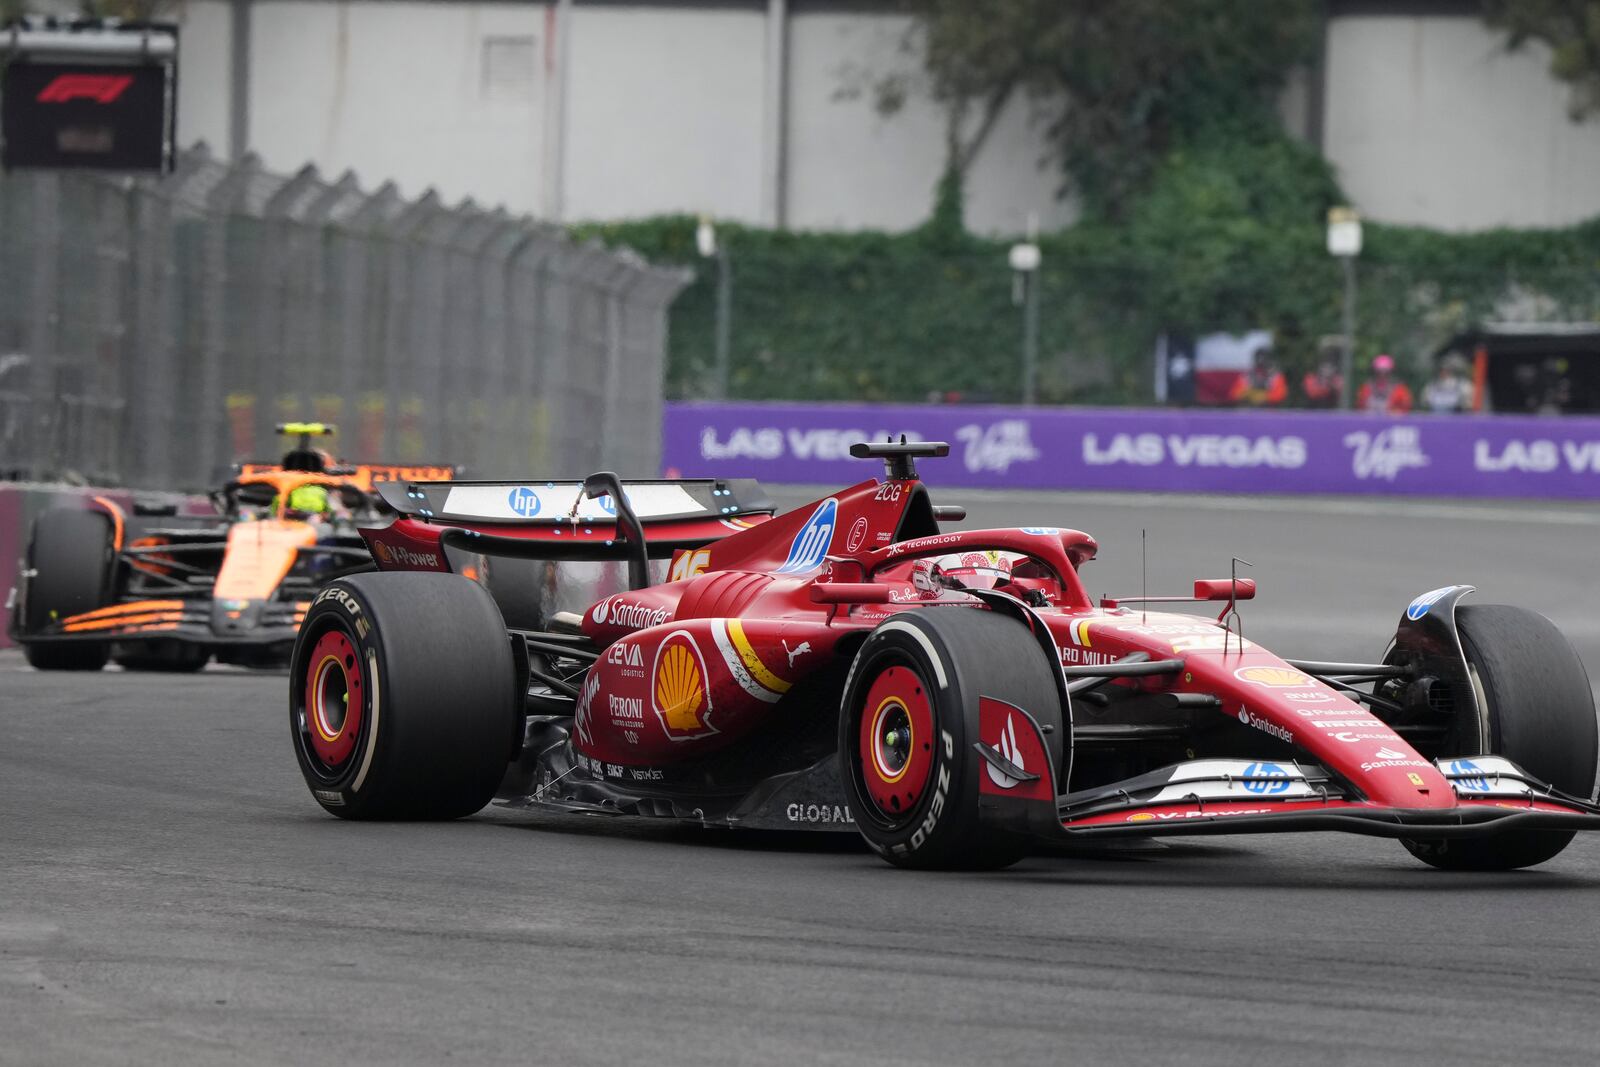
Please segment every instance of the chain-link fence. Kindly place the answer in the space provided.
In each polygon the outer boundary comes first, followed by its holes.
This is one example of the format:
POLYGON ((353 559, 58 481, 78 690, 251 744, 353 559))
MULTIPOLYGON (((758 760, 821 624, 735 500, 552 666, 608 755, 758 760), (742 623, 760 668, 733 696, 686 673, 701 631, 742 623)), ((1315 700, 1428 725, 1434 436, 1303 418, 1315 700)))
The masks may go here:
POLYGON ((291 179, 265 173, 254 158, 224 166, 199 146, 163 181, 20 171, 0 177, 0 477, 61 478, 140 486, 203 487, 230 461, 276 455, 275 422, 315 418, 340 424, 335 450, 353 461, 460 464, 481 477, 573 476, 605 466, 638 476, 657 470, 668 305, 691 276, 683 270, 653 268, 635 255, 572 242, 558 229, 466 204, 446 209, 432 193, 408 202, 389 185, 365 194, 350 175, 330 183, 309 166, 291 179))

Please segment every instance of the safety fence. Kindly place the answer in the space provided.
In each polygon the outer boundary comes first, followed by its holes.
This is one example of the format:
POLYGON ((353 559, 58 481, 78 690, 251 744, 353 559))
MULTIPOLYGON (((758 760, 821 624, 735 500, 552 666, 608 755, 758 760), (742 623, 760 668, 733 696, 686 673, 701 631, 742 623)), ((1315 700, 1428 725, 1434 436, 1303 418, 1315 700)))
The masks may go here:
POLYGON ((1600 418, 1437 415, 1396 418, 1364 414, 938 405, 867 406, 842 404, 670 403, 664 417, 663 468, 674 476, 755 477, 771 483, 847 485, 880 472, 848 455, 850 443, 905 433, 912 440, 944 440, 953 446, 950 459, 926 461, 923 472, 934 485, 1022 489, 1184 492, 1377 494, 1411 496, 1600 500, 1600 418))
POLYGON ((356 461, 459 464, 478 476, 567 476, 606 466, 637 473, 657 466, 668 305, 692 276, 687 270, 654 268, 632 252, 573 242, 559 229, 466 203, 446 208, 432 192, 408 201, 391 184, 365 193, 350 174, 328 182, 309 166, 292 177, 268 174, 253 156, 228 166, 198 146, 162 181, 43 172, 0 175, 0 477, 154 487, 204 488, 232 461, 277 455, 274 423, 315 418, 340 424, 333 451, 356 461))

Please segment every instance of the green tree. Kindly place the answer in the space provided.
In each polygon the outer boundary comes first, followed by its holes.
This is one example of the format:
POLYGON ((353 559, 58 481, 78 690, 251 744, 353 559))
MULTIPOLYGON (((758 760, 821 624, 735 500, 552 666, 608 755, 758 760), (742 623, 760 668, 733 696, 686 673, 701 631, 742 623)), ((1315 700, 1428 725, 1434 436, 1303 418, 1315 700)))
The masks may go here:
POLYGON ((1553 76, 1570 85, 1569 113, 1575 121, 1600 112, 1600 0, 1485 0, 1485 16, 1489 24, 1505 32, 1509 49, 1523 48, 1530 41, 1540 41, 1551 48, 1550 70, 1553 76))
MULTIPOLYGON (((922 55, 931 93, 950 119, 948 170, 963 172, 1009 99, 1018 92, 1027 94, 1044 120, 1051 149, 1089 213, 1119 217, 1171 148, 1205 139, 1269 139, 1281 135, 1273 103, 1291 67, 1312 56, 1318 37, 1320 5, 1311 0, 981 0, 900 0, 914 20, 907 46, 922 55)), ((904 102, 909 89, 905 75, 891 75, 876 83, 879 108, 892 113, 904 102)))

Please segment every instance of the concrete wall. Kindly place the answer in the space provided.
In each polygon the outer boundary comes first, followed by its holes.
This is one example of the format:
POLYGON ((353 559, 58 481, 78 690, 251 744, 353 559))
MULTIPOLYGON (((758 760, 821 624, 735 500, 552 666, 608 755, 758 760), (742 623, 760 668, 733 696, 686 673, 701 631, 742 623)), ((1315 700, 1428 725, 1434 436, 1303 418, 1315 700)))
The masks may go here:
POLYGON ((761 10, 598 7, 578 7, 572 39, 572 76, 568 134, 566 216, 575 219, 616 219, 672 212, 703 212, 744 221, 761 221, 761 175, 765 18, 761 10))
MULTIPOLYGON (((944 162, 945 119, 919 80, 920 61, 902 48, 911 19, 897 14, 800 12, 791 18, 788 78, 788 224, 801 229, 912 228, 927 219, 944 162), (909 74, 914 91, 903 108, 891 117, 879 114, 869 83, 893 72, 909 74)), ((967 223, 976 231, 1021 233, 1031 212, 1048 228, 1072 220, 1072 207, 1055 196, 1061 178, 1052 165, 1039 165, 1046 146, 1027 100, 1020 93, 1010 101, 967 176, 967 223)))
MULTIPOLYGON (((908 19, 870 11, 796 10, 788 23, 779 189, 764 172, 768 77, 767 16, 763 4, 658 5, 586 4, 579 0, 574 15, 562 213, 567 219, 618 219, 678 211, 801 228, 911 228, 927 218, 943 157, 943 119, 926 94, 914 95, 899 116, 880 116, 869 93, 843 95, 858 71, 918 67, 902 50, 908 19)), ((408 197, 433 186, 447 201, 465 198, 541 215, 553 214, 551 163, 557 86, 553 4, 539 3, 322 0, 256 0, 251 4, 248 143, 273 170, 293 171, 309 160, 330 175, 352 168, 367 187, 392 179, 408 197), (509 49, 532 61, 523 79, 500 78, 509 49)), ((1027 102, 1018 96, 994 129, 969 178, 969 224, 981 231, 1020 232, 1032 212, 1047 226, 1071 220, 1071 207, 1057 199, 1058 175, 1041 161, 1045 148, 1027 102)), ((181 7, 180 139, 228 145, 230 0, 189 0, 181 7)))
POLYGON ((503 203, 517 211, 538 211, 543 197, 544 100, 549 87, 545 9, 542 5, 475 3, 326 3, 313 0, 253 4, 250 86, 250 143, 270 168, 290 173, 311 159, 327 174, 353 169, 369 187, 392 177, 407 196, 432 186, 451 201, 469 196, 485 206, 503 203))
POLYGON ((1511 55, 1478 18, 1470 16, 1369 16, 1338 17, 1329 26, 1324 150, 1354 202, 1372 219, 1472 231, 1500 226, 1560 226, 1600 214, 1600 120, 1574 125, 1566 115, 1567 87, 1549 75, 1549 51, 1537 45, 1511 55))
MULTIPOLYGON (((840 92, 865 83, 862 71, 917 70, 917 59, 903 49, 907 20, 874 4, 788 0, 786 64, 777 80, 763 0, 576 2, 570 57, 573 71, 563 181, 565 218, 615 219, 678 211, 801 228, 909 228, 926 219, 943 156, 943 117, 923 92, 892 118, 878 115, 869 92, 840 92), (768 114, 782 114, 782 166, 773 170, 768 114), (768 96, 780 84, 786 89, 780 110, 768 96)), ((545 215, 553 213, 556 86, 552 4, 479 0, 256 0, 251 5, 250 142, 274 169, 293 170, 309 160, 332 173, 351 167, 369 187, 391 178, 410 196, 432 185, 444 196, 545 215)), ((1323 80, 1293 79, 1280 108, 1291 131, 1321 145, 1356 203, 1373 219, 1468 230, 1504 225, 1563 225, 1600 213, 1600 121, 1574 126, 1565 115, 1566 87, 1550 78, 1542 49, 1509 55, 1467 6, 1452 4, 1423 15, 1373 15, 1363 3, 1331 20, 1323 80)), ((1056 197, 1059 183, 1027 101, 1013 99, 968 176, 968 222, 978 232, 1019 233, 1032 212, 1048 227, 1071 221, 1074 208, 1056 197)), ((187 0, 181 7, 180 135, 224 150, 228 142, 230 0, 187 0)))
POLYGON ((218 153, 227 151, 231 57, 231 37, 229 4, 210 2, 185 4, 177 13, 180 29, 178 96, 179 133, 184 145, 205 139, 218 153))

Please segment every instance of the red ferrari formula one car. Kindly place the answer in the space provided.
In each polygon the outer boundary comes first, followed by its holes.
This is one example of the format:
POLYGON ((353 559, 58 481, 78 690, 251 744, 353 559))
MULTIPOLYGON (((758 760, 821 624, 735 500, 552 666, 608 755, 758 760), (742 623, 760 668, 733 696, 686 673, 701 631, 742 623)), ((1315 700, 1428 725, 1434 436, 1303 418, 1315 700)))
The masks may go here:
POLYGON ((318 803, 350 819, 463 817, 490 802, 589 815, 655 816, 718 826, 854 830, 892 864, 926 868, 1005 866, 1036 841, 1075 842, 1181 834, 1338 830, 1399 839, 1420 860, 1450 870, 1523 868, 1556 856, 1580 829, 1595 829, 1596 714, 1585 670, 1568 642, 1544 617, 1515 607, 1463 605, 1471 586, 1438 588, 1411 601, 1381 663, 1286 660, 1241 636, 1233 608, 1255 592, 1248 579, 1197 580, 1192 600, 1222 604, 1218 620, 1088 597, 1078 572, 1098 551, 1088 533, 1051 527, 950 531, 963 509, 936 506, 913 470, 916 457, 946 455, 947 445, 856 445, 854 455, 883 458, 889 472, 776 518, 753 482, 620 482, 611 474, 576 483, 393 483, 378 487, 398 518, 362 531, 385 572, 340 579, 317 595, 298 637, 291 672, 292 734, 298 763, 318 803), (510 630, 486 589, 447 572, 447 549, 541 562, 540 628, 510 630), (590 596, 626 565, 627 592, 590 596))

